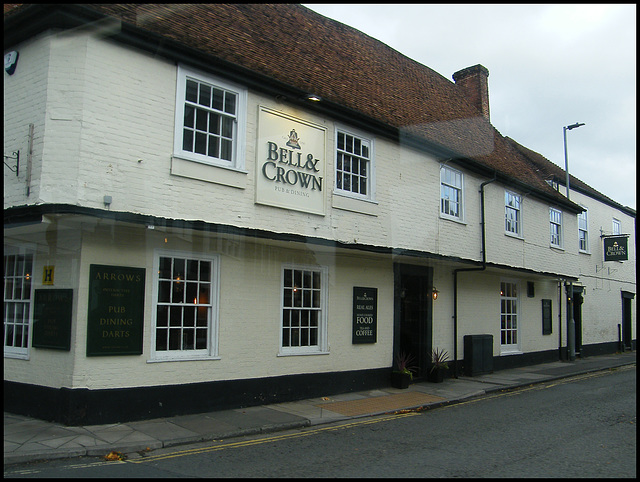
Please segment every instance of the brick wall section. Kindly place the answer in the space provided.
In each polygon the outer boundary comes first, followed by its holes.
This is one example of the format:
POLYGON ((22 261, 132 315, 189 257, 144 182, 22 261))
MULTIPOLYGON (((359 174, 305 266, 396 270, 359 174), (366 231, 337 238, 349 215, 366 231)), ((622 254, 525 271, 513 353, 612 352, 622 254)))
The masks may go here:
POLYGON ((485 119, 490 120, 488 80, 489 72, 483 65, 476 65, 456 72, 453 75, 454 82, 461 87, 469 102, 477 108, 485 119))

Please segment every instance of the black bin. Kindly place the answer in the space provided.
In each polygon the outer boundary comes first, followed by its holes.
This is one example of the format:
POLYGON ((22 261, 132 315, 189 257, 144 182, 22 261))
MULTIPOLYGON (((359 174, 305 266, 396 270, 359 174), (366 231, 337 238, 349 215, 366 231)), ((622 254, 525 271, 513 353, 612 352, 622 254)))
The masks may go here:
POLYGON ((474 376, 493 372, 493 336, 488 334, 480 335, 464 335, 464 372, 465 376, 474 376))

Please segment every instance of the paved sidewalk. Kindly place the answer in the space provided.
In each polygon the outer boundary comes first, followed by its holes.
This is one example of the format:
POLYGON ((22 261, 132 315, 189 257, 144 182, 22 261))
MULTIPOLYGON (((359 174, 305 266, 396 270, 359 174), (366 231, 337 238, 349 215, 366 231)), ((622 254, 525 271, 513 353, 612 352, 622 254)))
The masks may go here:
POLYGON ((571 362, 561 361, 499 371, 490 374, 446 380, 442 383, 415 383, 405 390, 390 388, 316 398, 300 401, 134 422, 75 427, 52 423, 4 412, 4 465, 40 460, 81 456, 104 456, 113 451, 128 453, 202 441, 226 439, 246 435, 265 433, 418 408, 428 409, 496 391, 524 386, 570 376, 636 364, 636 351, 589 357, 571 362))

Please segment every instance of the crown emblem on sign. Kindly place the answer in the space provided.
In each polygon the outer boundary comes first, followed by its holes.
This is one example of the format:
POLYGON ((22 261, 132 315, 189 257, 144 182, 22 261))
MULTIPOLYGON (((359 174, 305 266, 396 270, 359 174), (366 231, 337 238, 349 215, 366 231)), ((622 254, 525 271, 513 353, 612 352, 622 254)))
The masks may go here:
POLYGON ((292 129, 289 134, 289 139, 286 145, 295 149, 301 149, 301 148, 298 142, 299 138, 297 134, 294 129, 292 129))

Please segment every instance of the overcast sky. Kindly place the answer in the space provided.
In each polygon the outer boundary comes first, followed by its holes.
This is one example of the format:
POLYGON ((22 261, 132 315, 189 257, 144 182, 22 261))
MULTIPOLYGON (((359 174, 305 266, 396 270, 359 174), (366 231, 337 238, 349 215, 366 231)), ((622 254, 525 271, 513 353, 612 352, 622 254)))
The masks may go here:
POLYGON ((564 168, 563 127, 579 122, 585 125, 567 132, 569 172, 595 189, 621 204, 636 209, 636 5, 575 5, 517 5, 325 4, 304 4, 314 11, 360 30, 451 80, 454 72, 480 63, 489 70, 489 95, 491 122, 498 131, 564 168))

